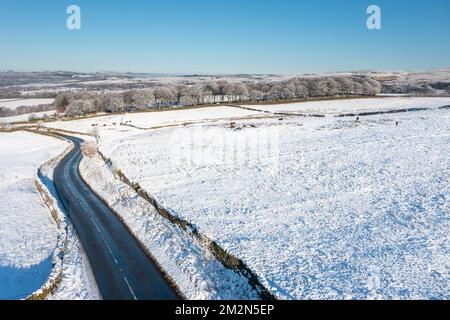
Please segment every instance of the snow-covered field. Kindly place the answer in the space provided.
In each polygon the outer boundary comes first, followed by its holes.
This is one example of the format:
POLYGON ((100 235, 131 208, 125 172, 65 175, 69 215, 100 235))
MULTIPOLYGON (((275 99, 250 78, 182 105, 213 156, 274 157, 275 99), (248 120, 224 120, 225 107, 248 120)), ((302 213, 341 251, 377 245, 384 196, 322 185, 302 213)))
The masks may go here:
POLYGON ((106 127, 117 126, 123 123, 141 128, 150 128, 168 125, 182 125, 180 124, 202 121, 213 121, 225 118, 237 118, 261 116, 261 113, 232 107, 221 107, 213 107, 179 110, 173 110, 139 113, 133 113, 121 115, 115 115, 89 118, 71 121, 58 121, 45 124, 47 127, 85 133, 90 133, 95 128, 94 125, 101 130, 106 127))
MULTIPOLYGON (((284 120, 250 120, 238 122, 238 129, 230 128, 227 122, 162 129, 122 135, 120 131, 102 136, 100 149, 125 174, 176 214, 189 221, 231 253, 243 260, 259 277, 262 283, 276 296, 283 299, 349 299, 382 298, 404 299, 419 298, 450 299, 450 213, 449 209, 450 183, 450 110, 443 109, 366 117, 357 122, 353 119, 328 117, 319 119, 289 117, 284 120)), ((310 110, 338 112, 351 111, 367 105, 368 99, 364 99, 347 109, 349 101, 323 102, 310 110)), ((438 106, 448 102, 423 99, 423 105, 438 106)), ((383 108, 391 106, 383 100, 375 99, 370 106, 376 108, 375 102, 380 101, 383 108)), ((300 111, 295 107, 288 110, 300 111)))
MULTIPOLYGON (((178 125, 209 121, 213 122, 226 119, 229 120, 247 118, 267 117, 271 115, 260 112, 242 109, 235 107, 218 106, 216 107, 197 108, 184 110, 172 110, 138 113, 131 113, 120 115, 101 116, 69 121, 58 121, 46 123, 45 126, 56 129, 60 129, 84 133, 91 133, 95 130, 100 131, 117 131, 121 123, 143 129, 157 128, 163 126, 174 126, 178 125)), ((388 97, 384 98, 355 99, 343 100, 315 101, 299 103, 272 105, 257 105, 248 107, 263 111, 287 113, 323 114, 333 116, 339 114, 352 112, 356 113, 360 112, 381 111, 410 108, 433 108, 450 105, 450 98, 429 98, 388 97)))
POLYGON ((208 108, 186 109, 188 110, 173 111, 155 112, 144 116, 137 114, 128 114, 124 121, 130 121, 135 126, 143 128, 149 128, 168 125, 179 124, 201 121, 213 121, 222 119, 239 118, 261 116, 261 114, 257 112, 231 107, 206 107, 208 108))
POLYGON ((54 99, 40 98, 36 98, 38 99, 4 99, 0 100, 0 107, 4 107, 13 110, 20 106, 37 106, 39 105, 50 104, 54 102, 54 99))
POLYGON ((207 250, 195 239, 186 235, 178 228, 159 215, 152 205, 136 195, 135 191, 115 177, 100 156, 86 157, 81 161, 80 170, 83 177, 100 196, 107 201, 110 205, 127 224, 132 233, 139 239, 156 259, 161 267, 173 280, 186 299, 258 299, 257 293, 250 287, 246 278, 227 269, 207 250))
POLYGON ((16 116, 8 117, 0 117, 0 123, 9 123, 24 122, 28 121, 32 118, 37 119, 46 118, 54 115, 56 112, 55 110, 51 110, 49 111, 39 112, 35 113, 25 114, 16 116))
POLYGON ((296 103, 273 105, 262 105, 248 106, 262 111, 277 112, 315 114, 321 114, 332 115, 350 113, 370 112, 377 111, 384 111, 400 109, 419 108, 433 108, 450 105, 450 98, 427 98, 405 97, 385 97, 381 98, 351 99, 323 101, 315 101, 300 103, 296 103))
POLYGON ((37 168, 43 163, 61 153, 67 145, 60 140, 24 132, 15 132, 13 133, 0 133, 0 179, 2 183, 0 187, 0 299, 16 299, 23 298, 35 291, 47 280, 52 268, 52 256, 57 240, 57 233, 56 226, 47 208, 42 201, 40 195, 34 186, 34 178, 37 168))

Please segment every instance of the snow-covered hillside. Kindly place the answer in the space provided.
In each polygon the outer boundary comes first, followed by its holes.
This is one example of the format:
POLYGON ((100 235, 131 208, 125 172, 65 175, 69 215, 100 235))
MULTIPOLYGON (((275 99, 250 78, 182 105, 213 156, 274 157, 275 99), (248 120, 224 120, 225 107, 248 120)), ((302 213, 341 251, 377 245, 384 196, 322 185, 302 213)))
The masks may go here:
MULTIPOLYGON (((353 118, 328 118, 316 119, 289 117, 282 120, 250 120, 239 122, 232 129, 228 122, 163 129, 122 136, 119 130, 102 138, 101 149, 125 174, 176 214, 189 221, 231 253, 245 261, 272 293, 283 299, 449 298, 450 254, 449 170, 450 110, 436 110, 364 117, 358 121, 353 118)), ((329 103, 336 109, 335 103, 323 102, 322 109, 329 103)))
POLYGON ((55 224, 47 208, 42 201, 40 195, 34 186, 34 178, 37 168, 46 161, 62 152, 66 146, 64 142, 48 137, 22 132, 0 133, 0 204, 0 299, 13 299, 24 298, 40 287, 48 279, 52 266, 52 255, 57 239, 57 232, 55 224))

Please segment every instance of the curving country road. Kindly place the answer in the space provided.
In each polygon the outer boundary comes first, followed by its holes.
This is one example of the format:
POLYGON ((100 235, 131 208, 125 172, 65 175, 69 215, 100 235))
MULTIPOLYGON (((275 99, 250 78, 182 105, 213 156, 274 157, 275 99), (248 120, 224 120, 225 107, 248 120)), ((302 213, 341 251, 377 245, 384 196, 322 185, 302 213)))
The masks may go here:
POLYGON ((104 299, 111 300, 171 300, 180 298, 176 291, 168 282, 159 269, 151 259, 144 251, 136 239, 116 215, 81 179, 78 169, 82 154, 79 145, 84 141, 74 137, 64 136, 74 143, 75 147, 57 166, 54 173, 54 182, 64 207, 76 229, 88 257, 101 294, 104 299))

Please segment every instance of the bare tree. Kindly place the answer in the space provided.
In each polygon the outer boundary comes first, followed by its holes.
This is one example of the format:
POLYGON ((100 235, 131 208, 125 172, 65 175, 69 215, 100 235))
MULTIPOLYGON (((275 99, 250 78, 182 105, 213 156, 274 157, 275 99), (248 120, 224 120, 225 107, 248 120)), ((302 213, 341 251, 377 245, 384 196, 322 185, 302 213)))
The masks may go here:
POLYGON ((0 117, 8 117, 13 116, 15 115, 13 111, 8 108, 4 107, 0 107, 0 117))
POLYGON ((203 91, 206 93, 210 93, 212 96, 213 103, 216 103, 216 97, 221 94, 221 89, 218 83, 214 82, 209 82, 204 86, 203 91))
POLYGON ((144 110, 152 108, 155 102, 155 98, 151 89, 143 89, 141 90, 134 90, 125 92, 123 99, 125 104, 127 108, 131 108, 133 110, 144 110))
POLYGON ((330 77, 325 80, 327 89, 326 95, 329 96, 336 96, 339 92, 338 84, 337 83, 334 79, 330 77))
POLYGON ((328 85, 326 80, 322 78, 314 78, 308 81, 308 86, 309 96, 312 97, 319 97, 326 96, 327 94, 328 89, 328 85))
POLYGON ((341 95, 350 95, 352 91, 353 87, 353 83, 351 79, 347 77, 335 77, 334 80, 336 81, 338 88, 338 93, 341 95))
POLYGON ((83 99, 84 100, 75 100, 70 103, 67 107, 65 111, 65 114, 69 116, 78 116, 95 112, 96 110, 94 105, 92 101, 83 99))
POLYGON ((55 99, 54 104, 58 113, 63 113, 70 102, 67 96, 67 94, 63 93, 58 95, 57 96, 55 99))
POLYGON ((256 89, 252 89, 249 94, 249 99, 255 101, 259 101, 263 99, 264 97, 264 93, 261 91, 256 89))
POLYGON ((295 87, 295 94, 296 98, 306 98, 308 95, 308 90, 306 82, 296 78, 297 79, 293 79, 292 81, 295 87))
POLYGON ((176 90, 174 87, 170 86, 159 86, 154 89, 153 96, 154 94, 156 104, 158 108, 170 106, 170 105, 175 104, 176 98, 176 90))
POLYGON ((249 90, 247 88, 244 84, 238 84, 234 86, 233 92, 238 101, 242 101, 246 99, 247 98, 249 94, 249 90))

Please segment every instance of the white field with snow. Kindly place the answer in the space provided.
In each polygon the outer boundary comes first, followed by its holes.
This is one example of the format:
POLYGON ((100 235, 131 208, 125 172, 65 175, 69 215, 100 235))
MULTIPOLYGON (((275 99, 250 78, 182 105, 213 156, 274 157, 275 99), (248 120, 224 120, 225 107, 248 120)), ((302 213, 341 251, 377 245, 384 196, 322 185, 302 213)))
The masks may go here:
POLYGON ((398 109, 419 108, 433 108, 450 105, 450 98, 428 98, 406 97, 381 97, 379 98, 349 99, 322 101, 314 101, 295 103, 272 105, 261 105, 247 106, 256 109, 271 112, 317 114, 335 115, 345 113, 354 113, 380 111, 385 111, 398 109))
POLYGON ((174 225, 158 214, 155 208, 149 203, 136 195, 133 189, 115 177, 112 171, 98 155, 94 157, 84 157, 80 165, 80 171, 83 177, 98 195, 107 201, 114 210, 127 225, 131 231, 149 251, 163 269, 175 283, 185 298, 194 300, 251 299, 258 299, 258 296, 248 283, 248 279, 226 268, 207 250, 196 240, 186 234, 178 227, 174 225))
POLYGON ((36 106, 46 104, 51 104, 55 101, 51 97, 50 99, 46 98, 37 98, 35 99, 4 99, 0 100, 0 107, 4 107, 13 110, 20 106, 36 106))
MULTIPOLYGON (((137 113, 129 113, 118 115, 105 115, 77 120, 48 122, 44 125, 51 128, 91 134, 95 129, 100 132, 105 131, 116 131, 121 123, 144 129, 150 129, 165 126, 174 126, 207 121, 211 122, 247 118, 268 117, 266 113, 242 109, 236 107, 219 106, 215 107, 196 108, 181 110, 167 110, 137 113)), ((343 113, 356 112, 382 111, 417 107, 426 108, 435 108, 450 105, 450 98, 421 98, 399 97, 390 97, 388 98, 377 98, 319 101, 315 101, 299 103, 272 105, 255 105, 246 107, 269 112, 323 114, 331 116, 343 113)))
POLYGON ((23 298, 35 291, 47 280, 52 268, 52 254, 56 245, 57 237, 57 229, 49 211, 42 201, 40 195, 34 186, 34 178, 38 167, 43 163, 61 153, 67 145, 60 140, 24 132, 15 132, 13 133, 0 133, 0 179, 2 183, 0 187, 0 299, 14 299, 23 298))
POLYGON ((144 116, 137 114, 128 114, 124 121, 130 121, 135 126, 142 128, 150 128, 159 126, 174 125, 202 121, 214 121, 224 119, 242 118, 260 116, 262 115, 258 112, 251 111, 232 107, 215 107, 197 108, 177 111, 173 110, 149 113, 144 116))
POLYGON ((50 128, 61 129, 85 133, 90 133, 96 126, 100 131, 112 127, 118 127, 120 123, 124 123, 141 128, 151 128, 168 125, 181 125, 185 123, 204 121, 214 121, 224 119, 250 117, 263 115, 261 113, 232 107, 217 107, 210 107, 180 110, 169 110, 138 113, 131 113, 120 115, 103 116, 70 121, 59 121, 47 123, 44 125, 50 128))
MULTIPOLYGON (((373 299, 450 298, 450 213, 449 209, 450 183, 450 111, 444 109, 364 117, 358 123, 350 118, 288 118, 284 120, 245 121, 246 127, 236 130, 223 123, 162 129, 121 136, 120 131, 102 137, 100 148, 125 174, 176 214, 196 225, 200 230, 247 264, 274 295, 283 299, 373 299)), ((322 102, 322 111, 328 103, 334 109, 342 110, 346 101, 334 102, 322 102)))
POLYGON ((49 110, 51 111, 38 112, 34 113, 24 114, 16 116, 8 117, 0 117, 0 123, 9 123, 26 122, 30 120, 32 118, 38 119, 45 118, 55 115, 56 111, 54 110, 49 110))

